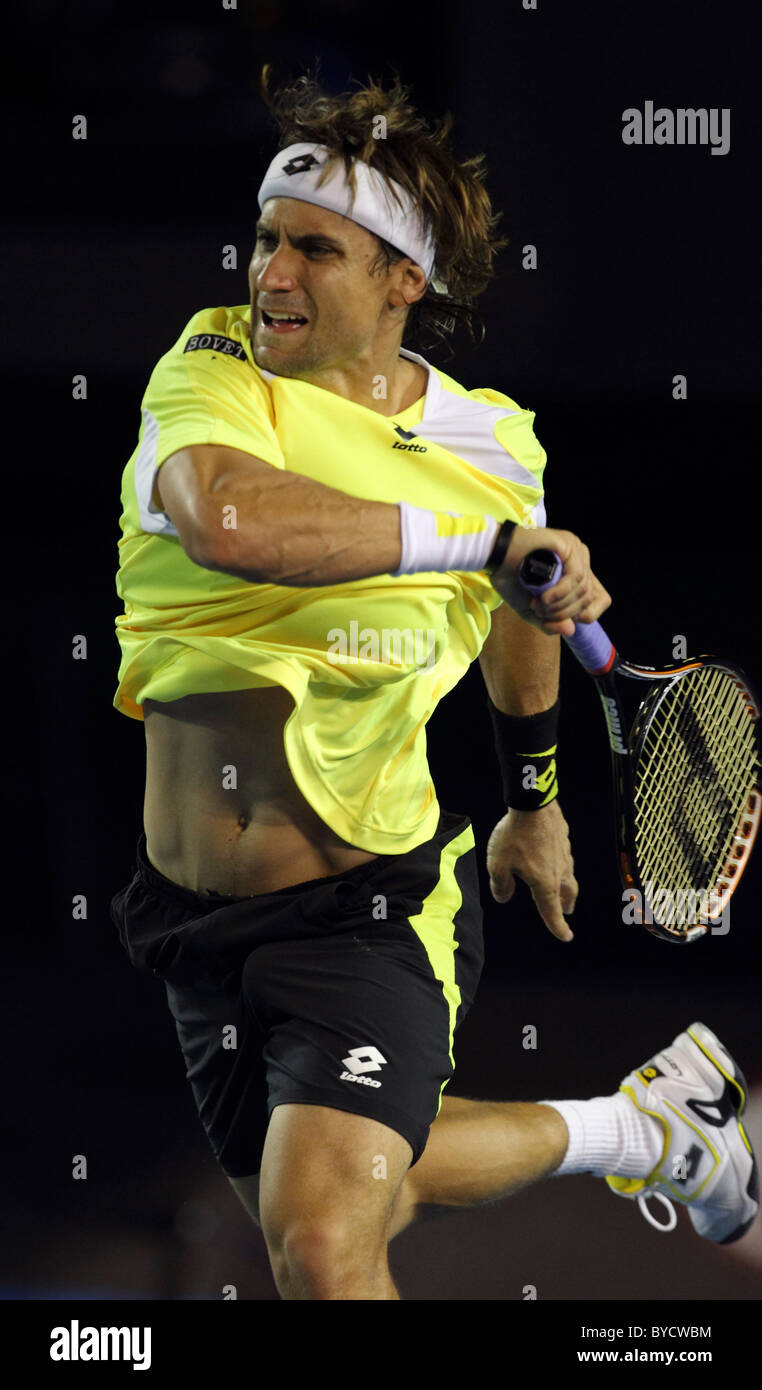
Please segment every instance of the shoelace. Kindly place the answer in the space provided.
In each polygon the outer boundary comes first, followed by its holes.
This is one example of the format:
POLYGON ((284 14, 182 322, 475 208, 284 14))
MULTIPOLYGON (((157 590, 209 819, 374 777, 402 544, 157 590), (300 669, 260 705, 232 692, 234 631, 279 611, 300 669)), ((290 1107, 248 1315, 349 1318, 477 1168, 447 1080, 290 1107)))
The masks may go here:
POLYGON ((653 1186, 643 1190, 637 1197, 637 1203, 642 1214, 651 1226, 658 1231, 665 1233, 672 1231, 677 1223, 677 1217, 674 1205, 665 1195, 658 1191, 653 1186), (648 1207, 648 1201, 651 1197, 657 1200, 669 1211, 669 1221, 665 1223, 655 1219, 648 1207))

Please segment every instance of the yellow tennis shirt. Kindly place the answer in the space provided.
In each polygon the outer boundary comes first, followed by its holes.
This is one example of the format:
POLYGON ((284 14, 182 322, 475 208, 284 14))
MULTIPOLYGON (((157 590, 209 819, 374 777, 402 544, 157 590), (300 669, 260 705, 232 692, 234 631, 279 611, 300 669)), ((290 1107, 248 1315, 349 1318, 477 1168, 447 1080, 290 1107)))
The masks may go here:
POLYGON ((169 702, 194 693, 231 691, 277 684, 287 689, 296 703, 284 729, 284 750, 296 784, 319 816, 343 840, 372 853, 405 853, 433 836, 440 808, 427 764, 425 725, 442 697, 453 688, 480 652, 501 599, 484 572, 389 574, 323 587, 304 588, 250 583, 200 567, 189 559, 167 514, 156 509, 151 500, 157 471, 170 454, 194 444, 225 445, 251 454, 276 468, 294 471, 357 497, 463 515, 486 514, 532 526, 545 524, 542 479, 546 457, 533 432, 534 415, 498 392, 482 388, 469 391, 415 353, 401 348, 401 355, 429 371, 425 398, 391 418, 304 381, 274 375, 258 367, 251 352, 249 306, 209 308, 197 313, 153 370, 144 398, 138 444, 123 472, 117 589, 125 610, 115 620, 121 655, 114 705, 122 713, 141 720, 143 700, 169 702))

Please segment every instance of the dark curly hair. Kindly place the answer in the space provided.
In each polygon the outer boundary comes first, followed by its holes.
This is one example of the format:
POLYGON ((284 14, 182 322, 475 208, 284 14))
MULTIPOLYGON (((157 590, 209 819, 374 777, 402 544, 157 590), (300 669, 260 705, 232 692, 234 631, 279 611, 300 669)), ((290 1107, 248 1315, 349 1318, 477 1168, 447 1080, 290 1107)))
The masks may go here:
MULTIPOLYGON (((343 158, 350 189, 356 190, 352 162, 358 158, 401 185, 421 209, 436 245, 435 279, 446 284, 446 292, 438 292, 430 281, 424 294, 408 311, 402 342, 426 350, 444 343, 453 355, 448 339, 458 324, 465 326, 472 341, 483 341, 485 327, 473 304, 494 276, 493 258, 508 242, 494 237, 500 214, 494 214, 485 185, 485 157, 482 153, 463 160, 454 153, 448 139, 453 122, 450 112, 432 127, 415 111, 397 73, 388 91, 369 75, 366 86, 337 96, 326 95, 310 72, 274 90, 272 84, 273 65, 266 62, 260 72, 260 93, 279 130, 278 150, 299 142, 313 142, 327 147, 332 154, 322 177, 327 176, 336 159, 343 158), (375 135, 378 117, 385 118, 384 139, 375 135)), ((370 269, 371 274, 404 258, 404 254, 378 236, 379 252, 370 269)))

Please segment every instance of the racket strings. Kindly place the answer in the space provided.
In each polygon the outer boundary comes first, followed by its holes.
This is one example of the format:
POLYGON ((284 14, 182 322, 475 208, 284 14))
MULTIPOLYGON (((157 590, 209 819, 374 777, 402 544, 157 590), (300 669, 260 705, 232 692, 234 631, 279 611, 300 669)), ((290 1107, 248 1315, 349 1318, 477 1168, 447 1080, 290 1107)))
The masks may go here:
POLYGON ((732 851, 734 839, 758 776, 758 755, 755 725, 746 696, 728 671, 705 665, 676 678, 658 702, 645 728, 634 776, 635 808, 635 843, 639 872, 655 920, 673 929, 686 931, 719 910, 721 885, 717 884, 732 851))

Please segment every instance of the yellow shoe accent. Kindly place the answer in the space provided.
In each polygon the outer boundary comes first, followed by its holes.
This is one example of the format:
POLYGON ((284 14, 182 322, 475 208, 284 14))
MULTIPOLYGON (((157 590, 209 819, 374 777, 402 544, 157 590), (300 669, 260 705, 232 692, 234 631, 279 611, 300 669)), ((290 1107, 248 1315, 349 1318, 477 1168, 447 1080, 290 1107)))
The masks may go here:
POLYGON ((606 1176, 605 1180, 612 1190, 621 1195, 633 1198, 646 1187, 646 1180, 642 1179, 630 1178, 618 1176, 606 1176))
POLYGON ((619 1195, 634 1198, 655 1180, 668 1151, 671 1141, 671 1128, 663 1116, 645 1106, 640 1104, 632 1087, 624 1083, 619 1087, 619 1091, 627 1095, 642 1113, 646 1113, 659 1122, 665 1132, 665 1138, 661 1156, 655 1167, 649 1175, 642 1179, 613 1176, 606 1176, 605 1180, 612 1190, 619 1195))

